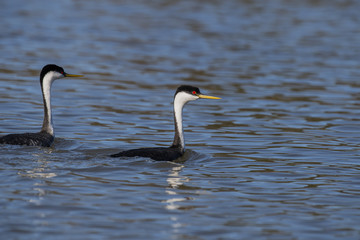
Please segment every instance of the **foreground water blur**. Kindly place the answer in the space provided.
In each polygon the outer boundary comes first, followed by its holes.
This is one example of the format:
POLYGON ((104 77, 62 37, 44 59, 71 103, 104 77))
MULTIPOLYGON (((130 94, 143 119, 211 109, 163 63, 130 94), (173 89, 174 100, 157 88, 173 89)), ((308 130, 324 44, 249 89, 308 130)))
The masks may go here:
POLYGON ((358 131, 360 111, 359 100, 360 55, 358 45, 360 41, 358 2, 334 0, 275 1, 92 1, 74 0, 50 1, 27 1, 14 0, 1 2, 0 65, 0 134, 39 131, 42 122, 43 110, 38 75, 42 65, 55 62, 70 73, 84 74, 85 78, 61 80, 54 82, 52 96, 56 141, 52 148, 1 146, 0 179, 1 233, 5 239, 338 239, 358 239, 360 235, 359 183, 360 157, 358 131), (188 84, 197 86, 206 94, 222 97, 222 100, 198 100, 187 105, 184 110, 185 139, 187 147, 186 155, 177 162, 156 162, 146 159, 112 159, 107 155, 126 149, 147 146, 168 146, 173 137, 172 98, 177 85, 188 84))

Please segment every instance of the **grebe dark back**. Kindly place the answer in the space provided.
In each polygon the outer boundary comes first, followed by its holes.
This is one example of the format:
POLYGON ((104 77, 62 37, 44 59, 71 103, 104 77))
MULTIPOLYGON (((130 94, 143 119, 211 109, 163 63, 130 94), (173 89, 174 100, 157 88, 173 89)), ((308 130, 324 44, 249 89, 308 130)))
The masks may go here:
POLYGON ((182 111, 185 104, 190 101, 196 100, 200 98, 205 99, 219 99, 221 98, 201 94, 199 88, 187 85, 183 85, 178 88, 174 96, 174 112, 175 134, 173 144, 169 147, 142 148, 138 149, 134 149, 120 152, 116 154, 111 155, 111 157, 134 157, 138 156, 143 157, 147 157, 159 161, 172 161, 180 157, 184 154, 185 149, 185 145, 183 132, 182 119, 182 111))
POLYGON ((54 131, 52 118, 51 103, 51 88, 52 84, 55 80, 60 79, 66 77, 82 77, 82 75, 77 75, 65 73, 63 68, 53 64, 48 65, 44 66, 40 74, 40 83, 43 97, 44 111, 44 118, 42 127, 40 132, 34 133, 12 134, 7 135, 0 137, 0 144, 22 145, 37 146, 50 147, 54 140, 54 131))

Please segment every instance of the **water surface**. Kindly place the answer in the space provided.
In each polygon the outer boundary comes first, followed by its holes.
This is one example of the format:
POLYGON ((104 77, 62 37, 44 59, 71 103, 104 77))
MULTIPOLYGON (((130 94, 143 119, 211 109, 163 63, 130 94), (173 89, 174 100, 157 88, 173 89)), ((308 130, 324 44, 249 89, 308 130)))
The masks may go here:
POLYGON ((70 73, 85 74, 85 78, 58 80, 53 85, 52 100, 56 139, 52 148, 5 146, 0 147, 0 181, 1 233, 8 239, 356 239, 360 236, 359 184, 360 158, 358 130, 360 116, 359 97, 360 56, 359 5, 356 1, 185 1, 96 1, 66 0, 53 2, 12 0, 1 3, 0 64, 0 135, 39 130, 42 124, 43 108, 38 76, 43 65, 54 62, 70 73), (206 94, 218 96, 223 100, 199 100, 188 104, 183 111, 187 154, 176 162, 155 162, 146 158, 114 159, 107 156, 122 150, 139 147, 169 146, 173 138, 172 100, 176 87, 182 84, 196 85, 206 94))

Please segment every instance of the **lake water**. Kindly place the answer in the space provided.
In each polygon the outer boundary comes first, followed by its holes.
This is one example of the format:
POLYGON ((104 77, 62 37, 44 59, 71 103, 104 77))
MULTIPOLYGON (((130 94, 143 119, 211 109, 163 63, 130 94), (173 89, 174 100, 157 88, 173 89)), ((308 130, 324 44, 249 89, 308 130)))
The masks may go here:
POLYGON ((360 27, 360 1, 294 0, 253 1, 249 0, 209 1, 97 1, 89 0, 28 1, 13 0, 0 2, 0 109, 0 135, 38 131, 42 125, 43 109, 38 74, 45 64, 54 63, 64 67, 68 73, 85 74, 84 78, 58 80, 53 84, 52 100, 56 139, 52 148, 2 145, 0 149, 0 231, 4 239, 266 239, 360 239, 360 233, 360 93, 360 27), (198 86, 205 94, 217 96, 222 100, 199 100, 188 104, 184 110, 184 127, 187 150, 185 156, 177 162, 157 162, 143 158, 108 158, 110 154, 133 148, 171 145, 173 137, 172 99, 177 86, 184 84, 198 86))

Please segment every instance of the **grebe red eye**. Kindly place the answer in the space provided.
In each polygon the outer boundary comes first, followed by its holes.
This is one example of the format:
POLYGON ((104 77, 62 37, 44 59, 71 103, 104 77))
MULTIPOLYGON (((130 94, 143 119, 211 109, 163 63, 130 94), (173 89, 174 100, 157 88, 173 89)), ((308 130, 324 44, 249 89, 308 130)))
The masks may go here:
POLYGON ((196 91, 193 91, 192 94, 195 95, 196 93, 196 91))

